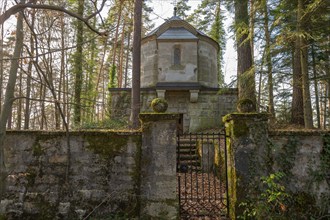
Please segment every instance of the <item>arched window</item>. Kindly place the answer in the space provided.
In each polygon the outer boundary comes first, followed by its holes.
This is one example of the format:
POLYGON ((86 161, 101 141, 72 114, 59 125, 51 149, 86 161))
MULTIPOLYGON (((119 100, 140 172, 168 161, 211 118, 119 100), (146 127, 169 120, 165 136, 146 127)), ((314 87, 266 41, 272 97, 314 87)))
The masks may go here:
POLYGON ((181 49, 179 47, 175 47, 174 50, 174 65, 180 65, 181 63, 181 49))

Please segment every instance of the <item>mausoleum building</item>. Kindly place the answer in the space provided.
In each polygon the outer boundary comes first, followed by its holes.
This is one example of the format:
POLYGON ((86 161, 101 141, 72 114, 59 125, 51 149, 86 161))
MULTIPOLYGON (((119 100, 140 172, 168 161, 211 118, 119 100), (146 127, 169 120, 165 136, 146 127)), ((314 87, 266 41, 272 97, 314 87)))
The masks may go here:
MULTIPOLYGON (((150 104, 153 99, 158 97, 167 100, 169 106, 167 112, 181 113, 181 129, 185 132, 194 132, 216 127, 220 125, 222 116, 230 112, 234 111, 237 99, 237 89, 223 89, 219 88, 218 77, 218 58, 219 46, 217 42, 203 33, 195 29, 192 25, 176 16, 174 16, 144 37, 141 44, 141 112, 148 112, 152 111, 150 104)), ((111 102, 110 107, 111 117, 127 117, 130 112, 130 103, 131 91, 127 88, 111 88, 110 91, 111 102)))

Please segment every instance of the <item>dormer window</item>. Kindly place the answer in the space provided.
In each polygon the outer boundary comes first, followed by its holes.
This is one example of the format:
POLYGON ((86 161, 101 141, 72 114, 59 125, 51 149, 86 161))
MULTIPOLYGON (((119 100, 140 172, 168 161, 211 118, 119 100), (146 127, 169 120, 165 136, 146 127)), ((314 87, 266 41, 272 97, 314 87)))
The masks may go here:
POLYGON ((175 48, 174 46, 174 65, 177 66, 181 64, 181 51, 180 47, 176 46, 175 48))

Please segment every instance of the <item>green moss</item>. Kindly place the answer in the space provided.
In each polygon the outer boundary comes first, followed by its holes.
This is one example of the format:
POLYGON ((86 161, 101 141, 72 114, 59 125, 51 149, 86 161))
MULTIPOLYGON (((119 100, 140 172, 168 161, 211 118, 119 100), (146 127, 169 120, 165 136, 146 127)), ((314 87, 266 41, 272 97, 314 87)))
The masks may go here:
MULTIPOLYGON (((322 136, 323 144, 322 151, 321 149, 319 160, 320 162, 316 168, 313 168, 312 164, 309 164, 308 172, 311 179, 309 184, 311 185, 316 183, 318 185, 324 182, 328 184, 329 187, 330 185, 330 179, 329 175, 330 171, 330 134, 325 134, 323 135, 322 136)), ((328 196, 330 199, 330 193, 329 191, 328 196)))
POLYGON ((32 150, 33 156, 38 157, 42 156, 43 154, 44 156, 45 151, 44 153, 44 149, 42 149, 41 145, 37 142, 33 145, 32 150))
POLYGON ((247 135, 249 132, 249 128, 246 121, 242 120, 240 121, 234 121, 233 124, 233 134, 235 137, 239 137, 247 135))
POLYGON ((7 220, 7 217, 5 215, 1 214, 0 215, 0 220, 7 220))
POLYGON ((225 122, 230 122, 232 120, 242 120, 247 119, 257 121, 267 121, 270 115, 271 114, 265 113, 254 113, 256 112, 248 113, 242 113, 234 112, 236 113, 231 113, 224 116, 223 115, 222 121, 225 122))
POLYGON ((227 128, 225 129, 230 132, 228 133, 227 131, 227 135, 233 135, 236 137, 240 137, 249 134, 249 126, 248 122, 254 122, 267 121, 270 114, 266 113, 232 113, 223 117, 222 120, 226 124, 227 128))
POLYGON ((35 216, 33 216, 33 219, 40 220, 51 220, 55 218, 56 218, 56 216, 57 208, 55 204, 52 204, 47 201, 43 196, 39 194, 36 198, 34 202, 39 211, 39 213, 35 216))
POLYGON ((228 135, 226 136, 227 142, 226 146, 227 150, 228 166, 227 169, 228 186, 228 190, 229 200, 229 205, 228 209, 229 211, 229 215, 230 219, 235 219, 236 213, 236 207, 237 195, 236 197, 237 188, 236 190, 237 184, 237 180, 236 171, 233 165, 234 159, 234 153, 232 149, 232 147, 230 143, 230 136, 228 135))
POLYGON ((248 128, 246 120, 233 120, 229 122, 228 122, 226 126, 227 126, 226 130, 228 131, 227 134, 228 135, 232 135, 237 138, 243 136, 247 135, 249 132, 249 126, 248 128))
POLYGON ((290 137, 287 142, 288 143, 284 144, 280 150, 278 157, 276 158, 276 162, 277 160, 281 171, 286 174, 285 178, 291 178, 292 176, 291 169, 293 168, 295 161, 297 150, 297 146, 299 145, 298 140, 294 137, 290 137))
POLYGON ((302 216, 308 216, 310 217, 315 216, 315 211, 318 210, 315 199, 313 196, 305 192, 297 192, 291 194, 291 202, 290 207, 291 217, 295 217, 297 219, 302 216))
POLYGON ((162 113, 166 111, 168 107, 168 104, 166 100, 161 98, 157 98, 153 99, 151 103, 151 107, 154 111, 158 113, 162 113))
POLYGON ((31 187, 34 185, 36 177, 37 177, 37 173, 34 169, 30 168, 29 168, 26 173, 26 177, 28 182, 27 185, 31 187))
POLYGON ((145 123, 146 122, 156 121, 167 120, 179 120, 180 118, 180 114, 174 113, 157 113, 155 112, 151 113, 147 112, 149 113, 140 113, 139 117, 141 121, 145 123))
POLYGON ((125 135, 121 135, 114 133, 107 133, 109 134, 97 135, 85 135, 85 138, 89 144, 87 148, 93 151, 94 153, 102 155, 104 157, 108 158, 112 158, 121 153, 127 145, 129 138, 125 135))
MULTIPOLYGON (((134 187, 132 191, 125 193, 131 195, 131 198, 121 203, 118 201, 117 205, 118 207, 118 211, 120 211, 127 214, 124 215, 130 217, 135 217, 139 215, 140 205, 140 198, 137 196, 140 195, 140 190, 141 180, 140 176, 141 164, 141 148, 142 142, 141 135, 134 135, 128 134, 128 135, 112 132, 114 133, 103 133, 102 135, 94 134, 85 134, 85 139, 89 144, 87 148, 95 153, 100 155, 104 158, 108 160, 113 158, 118 155, 120 155, 127 150, 127 146, 131 140, 136 147, 135 152, 135 166, 130 175, 132 178, 134 183, 134 187)), ((114 215, 118 217, 120 216, 117 212, 114 215)))
POLYGON ((246 99, 243 99, 239 100, 237 104, 237 109, 240 111, 238 112, 246 113, 251 112, 255 112, 256 110, 256 104, 250 99, 244 98, 246 99))

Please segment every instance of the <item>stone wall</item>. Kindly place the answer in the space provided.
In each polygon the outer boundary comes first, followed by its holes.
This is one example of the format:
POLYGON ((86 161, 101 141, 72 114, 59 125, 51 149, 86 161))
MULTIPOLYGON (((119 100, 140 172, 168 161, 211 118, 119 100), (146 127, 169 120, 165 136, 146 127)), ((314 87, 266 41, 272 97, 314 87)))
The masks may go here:
POLYGON ((8 132, 5 143, 6 165, 9 171, 5 197, 1 199, 0 208, 0 214, 6 214, 7 219, 82 219, 90 214, 95 217, 109 215, 113 212, 126 212, 133 216, 137 214, 138 201, 136 192, 139 187, 139 172, 138 167, 139 159, 138 150, 141 146, 141 137, 139 133, 87 132, 76 132, 70 133, 70 148, 67 147, 65 132, 8 132))
POLYGON ((141 45, 141 86, 142 88, 147 87, 151 87, 156 85, 158 78, 158 53, 157 44, 156 40, 151 40, 146 42, 141 45))
POLYGON ((303 192, 310 195, 315 198, 319 205, 322 205, 324 196, 328 197, 330 203, 330 149, 330 132, 324 131, 323 132, 317 131, 271 131, 269 134, 269 138, 271 145, 272 153, 271 155, 274 161, 273 168, 275 170, 279 170, 283 171, 290 177, 287 186, 292 192, 297 193, 303 192), (327 144, 324 137, 328 136, 328 142, 327 144), (326 161, 322 161, 322 157, 327 157, 326 161))
POLYGON ((218 88, 217 69, 217 60, 218 48, 209 42, 204 40, 196 41, 198 40, 188 41, 156 41, 154 38, 142 44, 141 49, 141 88, 147 88, 155 86, 157 82, 199 82, 204 86, 214 88, 218 88), (180 65, 173 65, 174 60, 173 53, 175 47, 180 48, 181 54, 181 61, 180 65))
POLYGON ((164 219, 169 220, 178 218, 179 203, 177 195, 176 159, 177 141, 177 130, 176 123, 180 116, 176 114, 140 114, 140 118, 143 124, 143 136, 142 134, 143 144, 141 154, 142 159, 141 168, 141 195, 146 195, 141 201, 141 212, 152 219, 164 219))
MULTIPOLYGON (((157 45, 158 47, 158 57, 157 64, 158 62, 158 67, 154 73, 157 77, 159 82, 196 82, 198 81, 197 77, 198 73, 197 68, 197 62, 198 58, 197 49, 197 40, 193 40, 195 41, 189 42, 182 41, 176 42, 158 41, 157 45), (181 59, 180 64, 174 65, 174 48, 179 48, 181 53, 180 55, 181 59)), ((144 73, 140 74, 144 76, 144 73)))
POLYGON ((255 113, 243 114, 238 113, 229 115, 223 118, 226 123, 228 162, 229 195, 230 201, 230 215, 231 219, 235 219, 239 216, 247 216, 247 211, 251 215, 255 215, 256 219, 261 219, 279 217, 287 217, 284 219, 296 219, 302 216, 319 218, 330 215, 329 205, 330 201, 330 131, 268 131, 268 115, 255 113), (282 178, 274 179, 274 174, 279 174, 282 178), (268 178, 268 184, 263 183, 264 178, 268 178), (274 193, 269 200, 270 192, 274 193), (280 184, 283 189, 273 183, 280 184), (283 197, 284 193, 289 197, 283 197), (280 204, 284 205, 281 210, 280 204), (272 174, 273 179, 269 179, 272 174))
MULTIPOLYGON (((81 131, 71 132, 67 140, 65 132, 15 131, 8 131, 5 142, 5 162, 9 174, 7 178, 4 195, 0 199, 0 219, 86 219, 90 217, 94 219, 117 218, 174 219, 178 218, 178 202, 176 194, 176 139, 178 114, 141 114, 142 132, 81 131)), ((280 183, 290 195, 290 200, 295 206, 282 211, 282 215, 292 215, 297 208, 299 212, 295 217, 302 215, 303 211, 322 213, 326 216, 330 215, 329 202, 330 204, 330 131, 268 131, 268 114, 237 114, 225 116, 227 138, 229 195, 231 219, 244 215, 244 204, 249 204, 251 209, 254 205, 260 205, 267 188, 261 180, 271 174, 282 172, 284 176, 280 183)), ((266 207, 271 207, 268 202, 266 207)))
POLYGON ((178 114, 143 114, 142 132, 85 131, 70 132, 68 140, 65 132, 17 131, 7 131, 5 143, 5 164, 9 174, 5 182, 5 192, 0 199, 0 219, 43 219, 134 219, 176 219, 178 215, 178 203, 176 193, 176 139, 178 114))
POLYGON ((218 60, 217 53, 218 55, 218 49, 208 42, 203 40, 200 40, 198 46, 198 77, 198 82, 205 86, 215 88, 219 87, 218 86, 218 76, 217 72, 218 60))
MULTIPOLYGON (((189 91, 184 91, 180 90, 174 91, 165 91, 165 98, 169 104, 167 112, 183 114, 183 128, 184 132, 194 132, 204 130, 210 128, 218 128, 222 125, 221 118, 227 114, 236 110, 237 94, 237 89, 230 89, 221 93, 217 90, 201 90, 198 94, 198 98, 197 102, 190 102, 190 95, 189 91)), ((130 111, 130 95, 131 97, 130 89, 111 89, 110 92, 111 96, 110 113, 112 118, 128 118, 130 111)), ((153 99, 157 97, 156 91, 151 89, 145 89, 141 91, 141 112, 152 112, 150 104, 153 99)))

